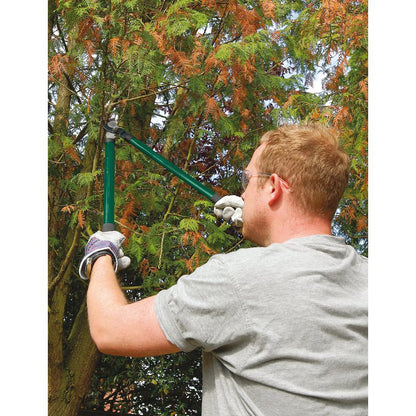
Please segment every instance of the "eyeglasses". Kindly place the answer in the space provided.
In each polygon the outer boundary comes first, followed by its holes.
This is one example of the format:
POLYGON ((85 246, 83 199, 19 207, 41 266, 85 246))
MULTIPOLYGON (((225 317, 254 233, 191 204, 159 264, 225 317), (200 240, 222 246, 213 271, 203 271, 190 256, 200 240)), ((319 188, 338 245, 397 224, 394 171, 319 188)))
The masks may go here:
POLYGON ((241 182, 243 190, 244 190, 247 188, 249 181, 251 177, 270 177, 271 174, 265 173, 259 173, 255 174, 253 173, 249 170, 243 170, 241 176, 241 182))
MULTIPOLYGON (((241 181, 242 187, 244 192, 245 191, 248 185, 249 181, 251 177, 269 177, 272 175, 269 173, 258 173, 254 174, 249 170, 243 170, 241 174, 241 181)), ((289 191, 291 191, 290 186, 287 181, 279 177, 280 183, 289 191)))

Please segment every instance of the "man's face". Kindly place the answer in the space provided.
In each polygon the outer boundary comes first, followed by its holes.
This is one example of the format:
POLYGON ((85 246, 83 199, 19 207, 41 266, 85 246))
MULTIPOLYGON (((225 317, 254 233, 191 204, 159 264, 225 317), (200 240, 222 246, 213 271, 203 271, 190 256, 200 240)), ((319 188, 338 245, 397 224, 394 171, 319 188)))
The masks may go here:
POLYGON ((245 190, 242 195, 244 201, 243 216, 243 225, 242 232, 244 237, 249 240, 260 245, 265 245, 268 229, 266 212, 267 202, 264 188, 258 186, 258 177, 254 175, 258 174, 257 161, 259 156, 266 145, 262 143, 255 151, 250 162, 247 167, 254 176, 251 177, 245 190))

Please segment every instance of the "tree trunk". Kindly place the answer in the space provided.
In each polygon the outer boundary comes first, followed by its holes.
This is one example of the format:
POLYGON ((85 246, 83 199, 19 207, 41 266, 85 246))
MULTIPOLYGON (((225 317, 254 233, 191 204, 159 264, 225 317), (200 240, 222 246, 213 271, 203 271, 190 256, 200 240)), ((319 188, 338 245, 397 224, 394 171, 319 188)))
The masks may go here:
MULTIPOLYGON (((58 251, 63 254, 64 258, 55 258, 55 252, 50 249, 49 282, 49 300, 48 345, 49 349, 48 364, 48 389, 49 415, 70 416, 76 416, 83 398, 89 391, 91 378, 99 358, 99 353, 90 337, 87 319, 85 300, 78 312, 70 332, 69 338, 65 340, 64 327, 64 319, 72 280, 77 278, 77 267, 74 263, 79 247, 79 242, 82 230, 79 224, 71 229, 61 218, 63 214, 59 209, 62 204, 58 178, 55 190, 51 184, 49 191, 50 226, 49 231, 50 235, 62 241, 62 249, 58 251)), ((85 153, 82 163, 81 172, 91 172, 96 170, 102 147, 99 140, 89 136, 85 148, 85 153)), ((59 90, 58 102, 61 110, 54 124, 59 132, 63 135, 64 123, 66 129, 66 120, 65 116, 69 111, 70 96, 69 91, 63 84, 59 90)), ((80 188, 74 196, 74 201, 80 201, 91 195, 93 187, 92 183, 86 188, 80 188)), ((59 140, 59 136, 55 136, 55 140, 59 140)))
MULTIPOLYGON (((49 337, 48 341, 49 349, 48 371, 49 379, 49 415, 63 415, 67 416, 76 415, 83 398, 89 391, 90 381, 98 360, 99 354, 90 336, 87 318, 85 299, 76 316, 69 337, 65 341, 63 326, 71 279, 78 278, 73 276, 77 269, 73 264, 76 250, 78 249, 81 230, 79 225, 70 231, 64 244, 66 257, 62 262, 59 274, 53 280, 54 287, 49 288, 52 292, 51 297, 49 319, 49 337)), ((100 151, 99 146, 92 140, 88 140, 86 153, 92 156, 85 159, 85 169, 93 170, 96 166, 96 160, 100 151), (95 147, 95 152, 91 154, 91 147, 95 147)), ((87 196, 91 194, 92 185, 86 192, 87 196)), ((81 190, 76 197, 82 199, 81 190)))
MULTIPOLYGON (((49 213, 49 236, 60 242, 59 250, 49 250, 48 279, 49 283, 48 360, 48 400, 50 416, 76 416, 83 399, 89 392, 91 379, 96 367, 100 355, 90 336, 87 318, 85 299, 77 297, 75 301, 81 303, 80 309, 76 311, 76 305, 68 305, 72 282, 77 278, 77 267, 80 239, 82 230, 80 225, 70 226, 65 213, 60 212, 65 201, 82 201, 92 195, 93 182, 74 191, 63 188, 61 180, 68 179, 68 164, 73 162, 67 157, 62 140, 67 136, 73 91, 71 85, 74 78, 74 67, 70 65, 66 68, 66 73, 56 80, 58 87, 51 138, 51 167, 48 191, 49 213), (63 325, 70 306, 75 317, 72 325, 69 329, 63 325)), ((102 151, 102 131, 99 138, 87 136, 80 168, 81 173, 93 172, 97 169, 102 151)), ((67 36, 67 56, 76 61, 76 52, 78 29, 75 25, 67 36)), ((56 20, 54 2, 49 0, 49 21, 48 36, 52 37, 52 28, 56 20)))
POLYGON ((69 358, 62 375, 59 386, 53 386, 53 395, 50 399, 49 404, 49 416, 77 416, 81 404, 86 394, 89 392, 91 379, 99 360, 100 354, 97 349, 90 336, 89 329, 87 322, 87 313, 85 301, 84 301, 73 326, 69 339, 69 358))
MULTIPOLYGON (((90 337, 86 311, 85 300, 78 312, 67 341, 65 340, 63 326, 71 279, 78 278, 73 276, 77 272, 77 268, 73 266, 75 256, 79 243, 81 229, 78 224, 74 229, 70 230, 65 241, 63 251, 67 256, 62 260, 59 272, 54 278, 50 287, 49 332, 48 344, 49 348, 48 372, 49 380, 49 415, 66 416, 76 415, 83 398, 89 391, 90 381, 100 355, 90 337), (64 352, 64 345, 67 346, 64 352)), ((83 171, 92 171, 96 169, 97 161, 102 147, 94 140, 89 139, 86 146, 83 171)), ((86 191, 81 189, 76 196, 76 200, 80 200, 92 194, 92 183, 86 191)))

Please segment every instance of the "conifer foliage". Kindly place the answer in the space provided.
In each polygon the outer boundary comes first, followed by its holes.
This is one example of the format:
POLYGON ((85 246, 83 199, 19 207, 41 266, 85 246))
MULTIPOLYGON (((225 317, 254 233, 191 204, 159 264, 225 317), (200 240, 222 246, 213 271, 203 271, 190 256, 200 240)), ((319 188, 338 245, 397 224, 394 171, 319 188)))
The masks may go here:
MULTIPOLYGON (((196 415, 200 413, 200 369, 199 352, 142 360, 99 355, 89 336, 85 304, 86 284, 78 278, 77 268, 88 236, 102 226, 104 132, 100 124, 115 116, 120 126, 221 195, 241 193, 238 174, 247 164, 261 134, 282 122, 323 121, 338 128, 352 160, 352 172, 349 186, 334 223, 334 232, 343 235, 362 252, 367 253, 367 6, 366 0, 265 0, 261 1, 241 0, 151 0, 49 0, 49 189, 49 411, 51 415, 76 415, 87 410, 113 411, 146 415, 196 415), (322 92, 311 93, 308 86, 319 73, 322 79, 322 92)), ((181 275, 191 272, 215 253, 230 251, 250 244, 227 224, 214 219, 211 203, 123 141, 116 139, 115 212, 116 226, 127 238, 125 251, 132 259, 132 266, 119 277, 128 297, 133 300, 153 294, 174 284, 181 275)))

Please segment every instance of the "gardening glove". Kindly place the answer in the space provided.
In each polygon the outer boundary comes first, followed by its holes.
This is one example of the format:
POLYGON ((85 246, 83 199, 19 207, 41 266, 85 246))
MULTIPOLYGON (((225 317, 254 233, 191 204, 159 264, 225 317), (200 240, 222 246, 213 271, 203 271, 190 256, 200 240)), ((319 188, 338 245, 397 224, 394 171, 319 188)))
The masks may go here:
POLYGON ((241 228, 243 224, 242 213, 244 202, 242 198, 235 195, 229 195, 221 198, 214 206, 214 213, 217 217, 222 218, 227 221, 230 220, 236 228, 241 228))
POLYGON ((130 264, 130 258, 124 255, 123 251, 121 248, 122 243, 124 242, 125 238, 122 234, 116 231, 108 231, 106 232, 98 231, 91 236, 85 248, 85 254, 79 266, 79 274, 82 279, 87 280, 89 279, 93 264, 97 258, 108 253, 112 258, 113 264, 115 272, 127 268, 130 264))

